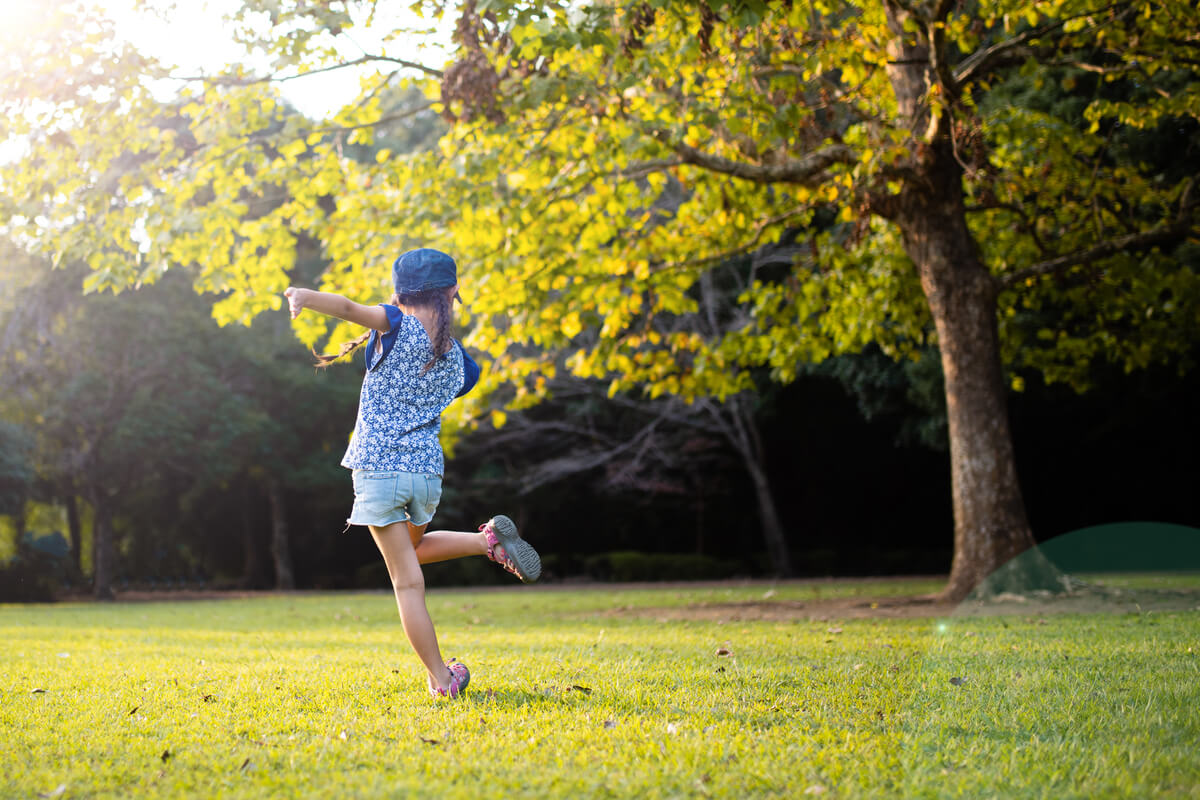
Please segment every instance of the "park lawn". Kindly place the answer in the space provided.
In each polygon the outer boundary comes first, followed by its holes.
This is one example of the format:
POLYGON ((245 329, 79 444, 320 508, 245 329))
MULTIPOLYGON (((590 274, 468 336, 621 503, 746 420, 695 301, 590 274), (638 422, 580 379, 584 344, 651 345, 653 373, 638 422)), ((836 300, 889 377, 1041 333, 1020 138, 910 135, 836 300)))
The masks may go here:
POLYGON ((809 620, 800 610, 794 619, 755 621, 690 619, 675 612, 693 605, 807 601, 819 597, 928 592, 937 584, 916 581, 886 585, 848 581, 831 583, 622 589, 564 588, 431 592, 429 602, 446 654, 468 662, 474 676, 466 698, 452 703, 428 698, 418 663, 403 638, 390 594, 307 594, 181 602, 0 607, 0 797, 574 797, 1200 797, 1200 611, 809 620))

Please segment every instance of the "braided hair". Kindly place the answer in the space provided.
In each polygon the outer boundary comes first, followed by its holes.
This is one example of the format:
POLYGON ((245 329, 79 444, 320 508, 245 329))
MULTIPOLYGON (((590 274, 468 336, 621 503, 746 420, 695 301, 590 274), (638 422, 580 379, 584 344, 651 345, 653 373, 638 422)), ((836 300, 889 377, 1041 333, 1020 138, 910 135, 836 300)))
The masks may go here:
POLYGON ((416 292, 406 292, 399 295, 400 304, 410 307, 432 307, 435 314, 435 330, 431 339, 433 355, 424 365, 423 374, 432 369, 440 358, 450 351, 452 345, 450 333, 451 329, 451 302, 445 287, 416 292))
MULTIPOLYGON (((437 288, 422 291, 398 293, 392 295, 389 301, 390 305, 399 306, 431 308, 435 311, 435 330, 432 338, 433 356, 425 363, 422 373, 427 373, 452 347, 451 334, 451 300, 445 288, 437 288)), ((324 368, 351 355, 368 342, 373 331, 367 331, 355 339, 341 345, 336 353, 320 354, 314 353, 317 367, 324 368)))

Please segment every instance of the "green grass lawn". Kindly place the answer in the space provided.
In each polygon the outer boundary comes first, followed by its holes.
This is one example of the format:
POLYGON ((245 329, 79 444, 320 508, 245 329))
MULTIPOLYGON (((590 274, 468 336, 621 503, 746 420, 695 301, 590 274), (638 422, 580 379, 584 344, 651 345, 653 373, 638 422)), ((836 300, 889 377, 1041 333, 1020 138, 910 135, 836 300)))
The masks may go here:
POLYGON ((844 583, 608 589, 513 589, 431 592, 430 605, 447 657, 458 656, 473 669, 471 689, 460 702, 433 701, 425 692, 421 668, 403 638, 390 594, 298 595, 186 602, 0 607, 0 796, 4 798, 170 796, 221 797, 827 797, 1200 797, 1200 595, 1188 611, 810 620, 802 607, 787 620, 690 619, 679 610, 703 604, 804 603, 824 598, 927 592, 938 585, 920 581, 885 584, 844 583))

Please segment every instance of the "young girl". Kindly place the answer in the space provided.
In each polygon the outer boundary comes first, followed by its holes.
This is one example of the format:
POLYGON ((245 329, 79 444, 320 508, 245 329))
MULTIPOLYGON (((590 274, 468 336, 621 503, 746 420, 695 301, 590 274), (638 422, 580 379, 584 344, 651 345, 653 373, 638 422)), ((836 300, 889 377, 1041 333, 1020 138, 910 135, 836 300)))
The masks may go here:
POLYGON ((335 355, 319 357, 324 366, 366 343, 366 369, 355 428, 341 465, 353 470, 354 503, 348 524, 367 525, 385 561, 392 582, 404 632, 428 671, 429 691, 435 696, 458 697, 471 679, 467 667, 454 659, 444 664, 425 600, 422 564, 484 554, 527 583, 538 579, 542 567, 537 552, 521 538, 513 521, 499 514, 480 527, 480 533, 444 531, 426 532, 442 492, 443 455, 439 440, 440 416, 451 401, 473 388, 480 369, 450 335, 451 301, 459 298, 456 264, 448 255, 432 249, 418 249, 401 254, 393 264, 394 293, 389 304, 367 307, 336 294, 297 288, 286 289, 292 319, 306 308, 366 327, 369 331, 335 355))

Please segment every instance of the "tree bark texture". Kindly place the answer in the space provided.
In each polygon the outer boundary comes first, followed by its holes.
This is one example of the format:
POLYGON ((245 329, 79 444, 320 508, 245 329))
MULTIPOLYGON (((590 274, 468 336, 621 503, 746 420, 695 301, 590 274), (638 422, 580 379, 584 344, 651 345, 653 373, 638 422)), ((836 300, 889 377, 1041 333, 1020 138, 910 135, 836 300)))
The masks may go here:
MULTIPOLYGON (((1006 582, 1004 589, 1054 585, 1054 570, 1036 551, 1018 480, 1008 416, 996 318, 998 287, 983 261, 966 219, 962 167, 955 157, 947 110, 934 117, 928 105, 930 87, 939 82, 932 65, 930 46, 923 33, 903 30, 909 12, 891 1, 885 4, 894 38, 888 49, 893 61, 888 70, 901 115, 913 133, 915 173, 907 178, 899 195, 888 199, 886 214, 900 229, 906 252, 916 266, 937 333, 944 374, 949 432, 954 523, 954 554, 944 598, 959 601, 982 585, 998 588, 993 577, 1001 567, 1026 551, 1035 550, 1023 563, 1034 568, 1019 587, 1006 582)), ((1002 573, 1010 579, 1016 574, 1010 569, 1002 573)))
POLYGON ((112 515, 109 499, 102 489, 97 489, 90 494, 93 511, 93 595, 98 600, 113 600, 115 596, 112 585, 115 573, 115 554, 113 538, 112 515))
POLYGON ((957 183, 957 170, 943 165, 942 190, 934 193, 909 192, 901 204, 898 218, 906 250, 915 262, 936 328, 944 375, 949 432, 954 523, 954 555, 945 597, 960 600, 1012 558, 1034 546, 1017 475, 1000 360, 996 310, 996 286, 981 259, 967 226, 957 183))
POLYGON ((271 551, 274 562, 276 580, 275 585, 277 590, 290 590, 295 588, 295 582, 289 543, 289 538, 282 487, 272 479, 267 484, 268 497, 271 515, 271 551))

